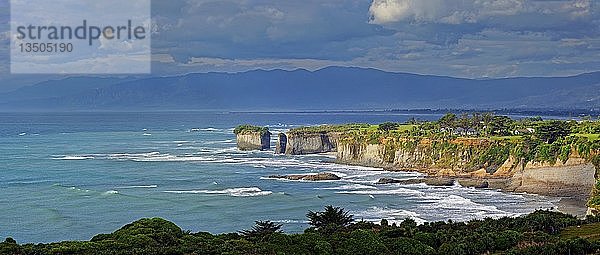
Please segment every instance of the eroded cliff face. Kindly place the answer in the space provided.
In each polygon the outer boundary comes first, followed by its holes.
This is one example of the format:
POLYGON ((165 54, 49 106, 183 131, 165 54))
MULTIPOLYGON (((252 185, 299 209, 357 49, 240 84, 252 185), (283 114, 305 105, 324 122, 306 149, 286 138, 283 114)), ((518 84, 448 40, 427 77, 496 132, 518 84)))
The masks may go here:
MULTIPOLYGON (((416 141, 405 140, 396 143, 403 143, 403 146, 395 146, 392 141, 385 140, 380 143, 372 144, 345 142, 341 143, 337 152, 337 159, 339 163, 364 165, 405 170, 418 170, 422 172, 426 172, 432 175, 445 175, 454 176, 458 172, 470 173, 482 169, 479 165, 473 163, 474 159, 478 156, 474 151, 481 147, 489 146, 488 142, 484 140, 464 139, 465 140, 444 141, 445 146, 436 146, 442 142, 425 139, 416 141)), ((496 169, 497 166, 490 166, 496 169)))
POLYGON ((299 155, 320 153, 333 152, 337 151, 338 141, 339 143, 340 133, 318 133, 298 134, 292 133, 281 136, 280 134, 278 143, 279 149, 275 151, 278 153, 283 153, 290 155, 299 155), (283 143, 282 138, 287 141, 283 143), (285 147, 285 150, 281 149, 285 147))
POLYGON ((351 144, 343 143, 338 147, 336 159, 339 163, 346 164, 367 166, 380 167, 392 167, 394 162, 387 162, 384 160, 385 150, 385 146, 378 144, 351 144))
POLYGON ((237 134, 236 136, 237 146, 239 150, 249 151, 252 150, 266 150, 270 149, 270 132, 263 133, 257 132, 246 132, 248 133, 237 134))
POLYGON ((574 196, 583 198, 588 196, 596 183, 596 167, 573 151, 565 163, 558 158, 555 163, 533 162, 524 163, 524 160, 509 156, 501 165, 475 164, 480 154, 474 153, 479 148, 483 148, 491 145, 486 142, 473 139, 469 141, 453 141, 455 143, 469 146, 455 146, 452 151, 441 151, 433 146, 434 141, 422 140, 417 142, 412 146, 406 146, 399 150, 397 146, 388 146, 385 141, 378 144, 341 143, 338 148, 337 155, 337 162, 345 164, 360 165, 402 170, 411 170, 426 173, 431 176, 446 177, 461 179, 467 178, 484 179, 508 179, 497 187, 509 191, 524 192, 554 196, 574 196))
POLYGON ((588 197, 595 183, 595 166, 584 159, 576 156, 570 158, 564 163, 558 159, 555 164, 536 162, 529 162, 522 168, 515 168, 511 177, 511 184, 507 189, 518 192, 524 192, 554 196, 571 196, 588 197))

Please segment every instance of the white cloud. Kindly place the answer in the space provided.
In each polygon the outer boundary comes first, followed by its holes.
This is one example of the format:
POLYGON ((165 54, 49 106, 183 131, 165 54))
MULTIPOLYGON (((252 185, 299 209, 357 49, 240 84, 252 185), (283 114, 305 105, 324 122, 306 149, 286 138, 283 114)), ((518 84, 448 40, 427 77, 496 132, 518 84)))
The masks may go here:
POLYGON ((580 17, 589 15, 591 11, 591 0, 577 0, 572 2, 566 3, 563 7, 563 8, 570 12, 573 17, 580 17))
POLYGON ((408 1, 386 0, 375 0, 370 7, 369 11, 372 16, 371 18, 373 23, 380 24, 399 21, 408 17, 409 15, 409 11, 411 7, 408 1))
MULTIPOLYGON (((594 0, 340 0, 331 1, 311 0, 304 1, 186 0, 182 1, 153 1, 152 29, 153 71, 155 75, 171 75, 181 73, 218 71, 233 72, 257 69, 290 69, 303 68, 312 70, 331 65, 369 67, 392 71, 477 78, 485 77, 566 75, 598 70, 600 55, 600 3, 594 0)), ((0 77, 4 74, 9 58, 0 59, 0 77)), ((103 41, 104 48, 128 49, 126 44, 110 45, 103 41)), ((0 31, 9 30, 8 23, 0 23, 0 31)), ((7 35, 0 34, 0 43, 8 43, 7 35)), ((9 17, 0 7, 0 21, 9 17)), ((0 52, 5 54, 9 47, 5 46, 0 52)))
POLYGON ((224 70, 242 70, 244 71, 256 69, 276 69, 284 67, 283 69, 296 69, 300 67, 310 70, 315 70, 332 65, 341 66, 346 65, 346 63, 341 61, 335 61, 311 59, 228 59, 218 58, 194 57, 187 63, 180 65, 187 67, 207 67, 216 68, 224 70))
POLYGON ((374 0, 371 5, 369 11, 371 18, 371 22, 375 24, 384 24, 394 22, 403 21, 425 23, 445 23, 450 24, 473 23, 481 19, 493 16, 499 16, 514 15, 524 10, 525 8, 524 0, 454 0, 450 1, 446 0, 374 0))
POLYGON ((153 54, 152 57, 151 56, 153 62, 164 63, 176 63, 175 59, 169 54, 162 54, 158 53, 160 54, 153 54))

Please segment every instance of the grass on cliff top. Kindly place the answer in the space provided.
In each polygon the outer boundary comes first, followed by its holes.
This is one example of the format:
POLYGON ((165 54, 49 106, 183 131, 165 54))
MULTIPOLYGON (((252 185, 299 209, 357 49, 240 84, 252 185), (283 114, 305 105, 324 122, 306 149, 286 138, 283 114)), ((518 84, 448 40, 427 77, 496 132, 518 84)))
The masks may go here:
POLYGON ((289 133, 294 134, 320 133, 337 132, 346 132, 355 130, 359 130, 370 129, 372 125, 368 124, 360 123, 351 123, 353 124, 333 125, 324 125, 304 127, 295 128, 290 130, 289 133))
POLYGON ((597 241, 600 240, 600 223, 595 223, 589 224, 579 226, 575 226, 569 227, 562 231, 560 235, 561 238, 570 239, 579 237, 593 241, 597 241))
POLYGON ((399 125, 399 127, 395 130, 393 131, 399 132, 403 132, 412 130, 417 127, 418 127, 418 125, 404 124, 403 125, 399 125))
MULTIPOLYGON (((379 125, 366 124, 362 123, 351 123, 353 124, 333 125, 324 125, 304 127, 295 128, 288 131, 293 134, 310 133, 319 133, 338 132, 361 131, 374 132, 378 131, 379 125)), ((419 125, 402 124, 404 125, 399 125, 397 129, 391 131, 393 132, 402 132, 411 130, 419 125)))
POLYGON ((262 135, 263 135, 269 132, 269 131, 268 127, 262 127, 251 125, 240 125, 235 128, 233 132, 237 135, 240 134, 259 133, 262 135))
POLYGON ((583 137, 588 138, 589 141, 595 141, 600 140, 600 134, 574 134, 574 136, 583 137))

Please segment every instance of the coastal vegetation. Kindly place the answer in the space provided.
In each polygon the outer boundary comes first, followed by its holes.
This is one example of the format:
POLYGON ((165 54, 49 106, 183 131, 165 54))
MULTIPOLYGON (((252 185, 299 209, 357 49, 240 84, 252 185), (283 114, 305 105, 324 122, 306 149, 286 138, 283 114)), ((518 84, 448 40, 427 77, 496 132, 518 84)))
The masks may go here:
POLYGON ((600 253, 600 218, 590 216, 583 220, 559 212, 547 211, 538 211, 519 217, 489 218, 464 222, 429 222, 419 225, 413 220, 408 218, 398 223, 382 219, 378 224, 364 221, 358 221, 347 211, 339 207, 327 206, 323 211, 317 212, 309 211, 307 215, 309 226, 303 233, 289 234, 281 232, 282 225, 269 221, 258 221, 249 229, 234 233, 214 234, 203 232, 184 231, 172 222, 159 218, 146 218, 131 223, 112 233, 95 235, 90 241, 68 241, 44 244, 18 244, 11 237, 0 243, 0 254, 30 255, 39 254, 166 254, 174 255, 183 254, 440 254, 594 254, 600 253))
POLYGON ((359 123, 350 123, 352 124, 330 125, 321 125, 317 126, 301 127, 292 129, 287 133, 292 134, 317 134, 321 133, 342 132, 347 132, 357 130, 366 130, 372 128, 373 126, 369 124, 359 123))
POLYGON ((251 125, 240 125, 235 128, 233 132, 237 135, 246 134, 257 133, 261 135, 264 135, 269 133, 269 128, 267 127, 263 127, 251 125))

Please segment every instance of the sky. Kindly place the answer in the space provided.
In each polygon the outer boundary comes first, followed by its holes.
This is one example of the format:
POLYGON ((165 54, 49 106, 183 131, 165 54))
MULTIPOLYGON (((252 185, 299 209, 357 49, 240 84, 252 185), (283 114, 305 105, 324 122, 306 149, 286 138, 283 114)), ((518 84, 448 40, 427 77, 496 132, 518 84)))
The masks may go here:
MULTIPOLYGON (((524 76, 565 76, 600 70, 600 1, 592 0, 328 0, 152 0, 152 75, 159 76, 212 71, 235 72, 259 69, 302 69, 314 70, 329 66, 355 66, 390 71, 472 78, 494 78, 524 76)), ((10 49, 9 0, 0 0, 0 84, 15 86, 55 76, 37 75, 11 75, 9 57, 10 49)), ((56 13, 60 13, 60 6, 56 6, 56 13)))

